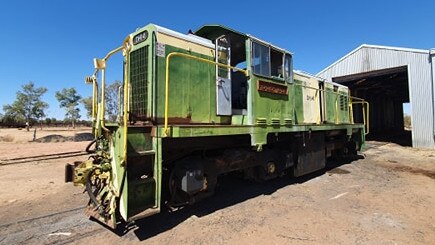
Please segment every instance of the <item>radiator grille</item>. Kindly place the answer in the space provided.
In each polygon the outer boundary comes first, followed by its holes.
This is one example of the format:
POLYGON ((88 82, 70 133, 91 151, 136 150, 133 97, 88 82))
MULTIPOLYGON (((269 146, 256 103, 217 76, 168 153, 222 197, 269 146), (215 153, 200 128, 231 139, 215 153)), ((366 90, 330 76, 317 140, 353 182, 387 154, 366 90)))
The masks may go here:
POLYGON ((347 97, 343 95, 340 95, 340 110, 345 111, 349 110, 348 109, 347 102, 347 97))
POLYGON ((147 116, 148 94, 148 80, 147 82, 148 74, 148 46, 146 46, 134 51, 130 55, 130 81, 131 87, 130 110, 131 120, 135 121, 138 120, 145 120, 147 116))

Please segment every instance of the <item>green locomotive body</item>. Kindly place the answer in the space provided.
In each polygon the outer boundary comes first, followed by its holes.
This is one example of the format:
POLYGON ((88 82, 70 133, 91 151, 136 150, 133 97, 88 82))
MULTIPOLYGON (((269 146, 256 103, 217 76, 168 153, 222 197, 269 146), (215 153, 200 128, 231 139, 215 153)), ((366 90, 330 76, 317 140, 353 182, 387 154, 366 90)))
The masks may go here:
MULTIPOLYGON (((287 174, 294 176, 300 176, 323 168, 328 157, 355 153, 364 145, 365 125, 353 122, 353 101, 365 105, 363 101, 351 97, 348 88, 293 70, 293 55, 289 52, 252 36, 218 25, 206 25, 194 33, 182 34, 150 23, 128 36, 122 46, 112 51, 104 59, 95 59, 95 74, 85 80, 93 85, 93 118, 96 149, 90 160, 66 166, 66 179, 78 185, 84 185, 91 199, 86 212, 114 229, 120 219, 128 222, 160 212, 163 204, 174 208, 193 203, 212 194, 219 175, 236 171, 246 178, 256 180, 267 180, 287 174), (122 51, 124 56, 124 78, 119 100, 120 113, 117 122, 105 122, 105 81, 106 61, 116 51, 122 51), (101 81, 97 82, 97 75, 101 75, 101 81)), ((369 107, 361 107, 363 112, 369 107)))

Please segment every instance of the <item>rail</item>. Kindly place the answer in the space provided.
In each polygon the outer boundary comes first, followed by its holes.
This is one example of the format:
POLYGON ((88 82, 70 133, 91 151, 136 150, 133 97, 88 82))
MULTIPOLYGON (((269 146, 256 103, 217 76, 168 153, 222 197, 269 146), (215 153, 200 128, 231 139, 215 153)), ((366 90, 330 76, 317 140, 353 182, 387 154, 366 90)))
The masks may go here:
MULTIPOLYGON (((338 115, 338 99, 340 95, 344 95, 338 92, 332 91, 327 90, 313 87, 301 84, 293 83, 296 86, 298 86, 314 90, 316 91, 316 96, 315 94, 316 101, 320 104, 318 97, 318 95, 321 92, 331 93, 337 95, 335 99, 335 122, 337 125, 339 120, 338 115)), ((317 124, 320 124, 320 114, 317 119, 317 124)))
MULTIPOLYGON (((114 54, 122 50, 125 61, 124 66, 124 77, 123 116, 123 127, 124 132, 123 153, 123 164, 125 164, 127 156, 127 141, 129 109, 129 64, 129 51, 131 47, 130 44, 130 37, 127 37, 121 46, 110 51, 104 58, 100 59, 94 59, 94 63, 95 71, 93 75, 85 79, 88 84, 92 82, 93 86, 92 115, 93 119, 97 125, 97 127, 100 126, 104 131, 109 132, 109 129, 105 125, 105 104, 106 82, 106 61, 114 54), (100 104, 97 103, 98 97, 98 85, 96 77, 99 71, 101 71, 101 87, 100 104)), ((101 132, 96 128, 94 133, 97 138, 101 132)), ((120 86, 119 93, 122 91, 120 86)), ((120 101, 118 106, 120 107, 120 101)), ((120 95, 118 99, 120 100, 120 95)))
POLYGON ((97 107, 98 89, 97 76, 98 70, 95 70, 94 74, 90 76, 85 77, 85 83, 90 84, 92 84, 92 96, 91 107, 92 109, 91 114, 93 127, 92 132, 95 136, 96 132, 95 127, 95 124, 97 120, 97 107))
MULTIPOLYGON (((366 136, 369 132, 369 103, 363 99, 351 96, 347 96, 350 98, 350 102, 348 103, 349 111, 349 118, 351 123, 354 123, 353 114, 353 109, 352 105, 355 104, 362 104, 363 123, 365 128, 365 134, 366 136), (353 101, 353 100, 357 100, 358 101, 353 101)), ((316 91, 316 98, 319 93, 322 92, 332 93, 337 95, 335 101, 335 120, 337 124, 338 122, 338 99, 339 95, 343 95, 338 92, 333 91, 329 91, 324 89, 317 88, 301 84, 294 83, 294 85, 314 90, 316 91)), ((318 118, 318 120, 317 120, 318 125, 320 122, 318 118)))
POLYGON ((75 222, 65 222, 65 219, 70 219, 75 216, 81 214, 86 207, 84 206, 74 206, 74 207, 38 216, 28 217, 15 221, 3 223, 0 224, 0 244, 39 244, 43 241, 53 241, 53 243, 57 244, 80 243, 84 238, 94 236, 107 230, 102 227, 95 227, 90 224, 81 224, 79 225, 75 222), (59 227, 68 231, 64 236, 62 232, 58 231, 59 227), (22 231, 33 231, 30 236, 22 231), (55 239, 49 237, 52 235, 57 235, 55 239))
POLYGON ((102 129, 108 132, 109 130, 106 128, 105 123, 105 98, 106 70, 106 61, 114 54, 124 49, 126 47, 123 45, 111 51, 102 59, 94 59, 94 61, 96 69, 101 70, 101 94, 100 113, 99 118, 101 126, 102 129))
MULTIPOLYGON (((101 128, 106 131, 110 131, 105 126, 105 89, 106 77, 105 79, 106 62, 112 55, 122 50, 125 57, 124 82, 124 110, 123 117, 124 135, 127 136, 129 104, 129 83, 128 74, 129 68, 127 64, 129 64, 129 40, 128 38, 124 41, 123 45, 111 51, 102 59, 94 59, 95 66, 96 70, 93 76, 93 100, 92 107, 93 111, 92 116, 97 117, 100 122, 101 128), (95 77, 95 75, 100 69, 102 74, 101 89, 101 102, 99 105, 99 116, 96 112, 97 105, 96 101, 98 86, 95 77)), ((177 52, 173 52, 167 55, 166 60, 165 75, 166 73, 165 84, 165 95, 164 118, 164 133, 167 137, 169 133, 168 121, 169 117, 169 98, 170 62, 173 57, 181 57, 215 65, 221 67, 243 72, 247 77, 249 74, 248 70, 239 68, 207 59, 188 54, 177 52)), ((367 135, 369 131, 369 107, 368 102, 358 98, 349 96, 353 99, 357 99, 359 101, 351 101, 349 104, 351 114, 353 111, 352 104, 363 104, 363 119, 367 135)), ((325 92, 340 95, 340 93, 336 92, 294 83, 294 85, 316 90, 315 98, 318 102, 320 92, 325 92)), ((338 123, 338 95, 335 101, 335 111, 336 123, 338 123)), ((127 140, 125 136, 124 143, 124 162, 126 159, 127 140)), ((353 124, 353 115, 350 115, 351 121, 353 124)), ((316 123, 320 124, 320 118, 318 118, 316 123)))
POLYGON ((63 158, 68 158, 80 156, 85 155, 89 154, 88 153, 84 151, 72 151, 68 152, 64 152, 51 154, 36 155, 34 156, 22 157, 4 159, 0 159, 0 166, 17 164, 33 162, 38 161, 43 161, 56 159, 63 158))
POLYGON ((128 45, 129 41, 129 38, 128 38, 124 40, 125 47, 126 45, 126 49, 124 52, 125 57, 124 72, 124 90, 123 103, 124 101, 123 110, 123 123, 124 129, 123 127, 124 132, 123 147, 123 159, 122 164, 125 165, 127 161, 127 152, 128 142, 127 138, 128 130, 129 108, 130 103, 129 88, 130 90, 129 77, 129 72, 130 46, 128 45))
POLYGON ((354 97, 351 96, 351 101, 349 105, 350 109, 350 113, 352 113, 351 121, 353 123, 354 123, 353 118, 353 104, 361 104, 362 106, 362 111, 363 123, 365 127, 365 135, 369 134, 370 130, 369 115, 369 103, 366 101, 360 98, 354 97), (352 99, 358 100, 356 101, 352 101, 352 99))
POLYGON ((171 58, 177 56, 195 60, 206 63, 213 64, 220 67, 231 69, 242 72, 247 76, 249 75, 248 70, 242 69, 232 66, 224 64, 214 61, 203 58, 202 58, 188 54, 177 52, 173 52, 169 54, 168 54, 166 58, 166 66, 165 73, 166 77, 165 84, 165 99, 164 126, 164 133, 167 137, 169 132, 168 128, 168 124, 169 102, 169 69, 171 58))

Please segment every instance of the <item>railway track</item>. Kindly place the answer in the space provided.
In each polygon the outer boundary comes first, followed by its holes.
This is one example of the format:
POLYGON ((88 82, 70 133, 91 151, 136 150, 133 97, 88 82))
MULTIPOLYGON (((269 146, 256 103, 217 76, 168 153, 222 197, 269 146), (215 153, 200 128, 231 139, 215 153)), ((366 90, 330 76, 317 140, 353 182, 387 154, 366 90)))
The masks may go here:
POLYGON ((66 152, 50 154, 39 155, 26 157, 13 158, 5 159, 0 159, 0 166, 5 165, 18 164, 31 162, 48 160, 66 158, 84 155, 85 155, 89 154, 85 151, 73 151, 69 152, 66 152))
POLYGON ((41 216, 34 217, 22 220, 18 220, 18 221, 0 224, 0 229, 5 229, 13 225, 14 225, 31 222, 36 220, 40 220, 49 218, 53 216, 60 215, 68 213, 73 212, 80 210, 82 210, 86 207, 80 206, 82 207, 78 207, 53 213, 41 216))
POLYGON ((73 208, 66 210, 60 211, 49 214, 8 223, 0 224, 0 245, 7 244, 65 244, 72 243, 84 238, 106 231, 105 229, 94 222, 89 221, 83 214, 84 207, 79 207, 73 208))

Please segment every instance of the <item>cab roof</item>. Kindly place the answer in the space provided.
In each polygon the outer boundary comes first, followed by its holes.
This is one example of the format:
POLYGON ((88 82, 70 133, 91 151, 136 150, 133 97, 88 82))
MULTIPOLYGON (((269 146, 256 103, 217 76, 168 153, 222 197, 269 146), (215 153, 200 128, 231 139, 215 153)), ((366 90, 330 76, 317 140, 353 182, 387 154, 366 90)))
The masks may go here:
POLYGON ((214 40, 219 37, 223 35, 228 35, 232 36, 232 38, 236 37, 237 39, 242 40, 249 38, 253 39, 257 42, 264 44, 273 48, 280 51, 287 53, 292 54, 292 53, 284 49, 267 42, 249 34, 242 33, 231 28, 222 25, 214 24, 208 24, 201 27, 193 33, 195 34, 195 35, 212 40, 214 40))
POLYGON ((196 31, 194 33, 195 35, 203 37, 208 39, 213 40, 223 35, 227 35, 230 34, 241 37, 242 38, 246 38, 249 36, 245 34, 224 26, 222 25, 210 24, 212 25, 205 25, 200 28, 196 31))

